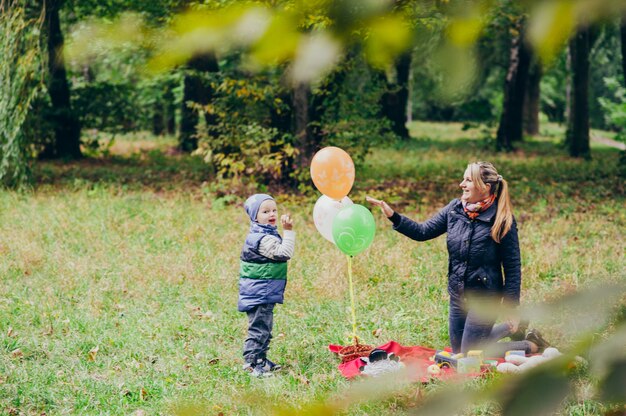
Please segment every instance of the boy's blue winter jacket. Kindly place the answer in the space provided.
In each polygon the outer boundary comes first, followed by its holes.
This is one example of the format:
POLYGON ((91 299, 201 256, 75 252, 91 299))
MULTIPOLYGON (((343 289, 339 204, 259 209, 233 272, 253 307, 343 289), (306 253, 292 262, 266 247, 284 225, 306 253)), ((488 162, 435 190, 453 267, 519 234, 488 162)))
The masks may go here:
POLYGON ((261 304, 268 304, 283 303, 287 274, 287 259, 281 260, 274 260, 259 254, 259 245, 262 238, 271 235, 283 240, 274 226, 251 223, 250 230, 243 247, 240 258, 240 271, 238 308, 239 312, 246 312, 261 304))

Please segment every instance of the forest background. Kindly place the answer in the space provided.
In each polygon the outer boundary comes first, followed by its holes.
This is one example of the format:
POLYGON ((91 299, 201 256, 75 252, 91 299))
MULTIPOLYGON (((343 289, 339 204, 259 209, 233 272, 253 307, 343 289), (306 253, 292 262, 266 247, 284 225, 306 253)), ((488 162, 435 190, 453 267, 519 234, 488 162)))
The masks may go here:
MULTIPOLYGON (((623 1, 244 1, 0 0, 0 171, 3 220, 1 236, 3 297, 0 303, 0 410, 7 414, 231 413, 274 412, 371 414, 391 412, 449 414, 448 408, 473 414, 528 412, 529 401, 540 411, 570 414, 612 414, 623 410, 626 371, 624 285, 624 180, 626 169, 626 27, 623 1), (457 184, 467 162, 480 159, 492 160, 511 184, 524 257, 524 309, 566 353, 566 360, 516 379, 494 377, 457 389, 457 385, 396 385, 363 404, 362 393, 380 385, 348 383, 340 377, 324 346, 349 341, 345 259, 315 232, 310 213, 317 197, 308 170, 313 153, 328 144, 344 148, 356 162, 357 176, 351 199, 362 204, 365 196, 383 197, 397 209, 417 219, 425 219, 458 194, 457 184), (285 376, 260 384, 240 372, 239 346, 245 331, 243 317, 235 312, 237 256, 247 226, 240 202, 254 192, 271 192, 297 220, 298 250, 291 267, 287 304, 278 310, 275 354, 288 366, 285 376)), ((371 344, 393 339, 411 345, 446 346, 445 246, 439 239, 418 248, 394 235, 384 218, 378 218, 378 234, 369 254, 354 258, 360 331, 371 344)))

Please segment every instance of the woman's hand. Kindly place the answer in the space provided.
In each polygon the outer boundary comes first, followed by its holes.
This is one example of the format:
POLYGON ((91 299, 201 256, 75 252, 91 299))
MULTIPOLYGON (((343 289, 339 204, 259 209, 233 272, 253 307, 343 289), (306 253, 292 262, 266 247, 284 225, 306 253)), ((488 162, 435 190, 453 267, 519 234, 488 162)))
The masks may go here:
POLYGON ((392 216, 394 212, 385 201, 372 198, 368 196, 366 196, 366 201, 374 205, 378 206, 381 210, 388 218, 392 216))
POLYGON ((290 216, 289 214, 286 214, 281 216, 281 223, 283 227, 284 230, 292 230, 293 226, 293 221, 290 216))
POLYGON ((509 327, 509 329, 510 333, 514 333, 518 331, 520 322, 520 318, 517 316, 510 316, 507 320, 506 322, 509 327))

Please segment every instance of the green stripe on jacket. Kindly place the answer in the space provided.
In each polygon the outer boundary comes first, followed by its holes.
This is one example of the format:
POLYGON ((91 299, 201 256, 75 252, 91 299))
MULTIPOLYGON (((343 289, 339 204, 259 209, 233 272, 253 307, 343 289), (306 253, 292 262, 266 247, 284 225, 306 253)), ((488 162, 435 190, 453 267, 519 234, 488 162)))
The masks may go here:
POLYGON ((286 280, 287 276, 287 262, 273 263, 253 263, 242 261, 240 261, 240 278, 259 279, 265 279, 286 280))

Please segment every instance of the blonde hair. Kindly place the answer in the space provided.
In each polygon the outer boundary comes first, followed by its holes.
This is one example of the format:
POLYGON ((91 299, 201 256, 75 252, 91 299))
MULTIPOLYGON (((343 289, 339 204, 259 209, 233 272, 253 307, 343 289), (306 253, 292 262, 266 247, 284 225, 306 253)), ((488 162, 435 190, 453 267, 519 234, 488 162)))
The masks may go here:
POLYGON ((479 162, 470 163, 467 167, 470 173, 470 176, 475 186, 482 192, 487 191, 487 184, 491 184, 490 194, 495 194, 497 199, 497 212, 494 224, 491 229, 491 235, 494 241, 500 243, 502 238, 510 231, 513 221, 512 207, 508 190, 508 183, 497 171, 493 164, 479 161, 479 162))

